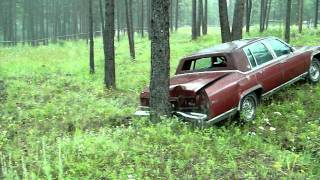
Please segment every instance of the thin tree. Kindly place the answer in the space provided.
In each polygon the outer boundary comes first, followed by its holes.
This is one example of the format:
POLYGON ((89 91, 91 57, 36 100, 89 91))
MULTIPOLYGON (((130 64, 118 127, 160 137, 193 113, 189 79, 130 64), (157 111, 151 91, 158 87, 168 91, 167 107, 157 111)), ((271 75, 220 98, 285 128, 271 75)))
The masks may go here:
POLYGON ((198 14, 197 29, 197 36, 201 36, 201 30, 203 19, 203 0, 198 0, 198 14))
POLYGON ((290 41, 290 34, 291 18, 291 8, 292 0, 287 0, 286 18, 285 33, 285 40, 288 44, 290 41))
POLYGON ((135 52, 134 35, 133 25, 132 14, 132 0, 125 0, 126 17, 127 31, 129 43, 130 55, 133 60, 135 59, 135 52))
POLYGON ((173 23, 173 19, 174 15, 172 14, 174 14, 173 9, 173 4, 174 6, 173 1, 174 0, 170 0, 170 15, 169 13, 170 19, 170 23, 169 21, 170 27, 170 31, 173 31, 173 26, 174 28, 173 23))
POLYGON ((197 2, 196 0, 192 0, 192 38, 193 40, 197 39, 197 18, 196 20, 197 16, 197 9, 196 11, 197 6, 197 2))
POLYGON ((94 0, 89 0, 89 27, 90 25, 89 29, 90 43, 90 72, 91 74, 95 73, 94 56, 94 40, 93 23, 93 18, 92 1, 94 0))
POLYGON ((179 0, 176 0, 176 4, 175 15, 175 30, 177 31, 179 27, 178 28, 179 24, 179 0))
POLYGON ((299 33, 302 33, 303 21, 303 12, 304 4, 303 0, 299 0, 298 3, 299 1, 298 6, 298 29, 299 33))
POLYGON ((152 12, 151 29, 152 27, 151 36, 151 70, 150 93, 150 107, 151 115, 150 117, 152 122, 159 122, 161 116, 169 116, 170 112, 169 91, 169 84, 170 62, 170 58, 169 27, 169 12, 170 0, 152 0, 152 12))
POLYGON ((143 39, 144 35, 144 0, 141 0, 140 4, 141 6, 141 8, 140 21, 141 19, 140 24, 141 36, 143 39))
POLYGON ((243 22, 244 18, 241 18, 241 17, 244 17, 245 0, 236 0, 235 8, 234 13, 233 23, 232 28, 232 40, 237 40, 242 39, 242 34, 243 22), (240 17, 240 18, 238 18, 237 20, 237 17, 240 17))
POLYGON ((115 65, 115 50, 114 45, 115 27, 115 23, 114 19, 115 13, 115 5, 114 0, 105 0, 105 34, 104 32, 105 39, 104 46, 105 66, 105 84, 107 88, 111 88, 115 89, 116 87, 115 65))
POLYGON ((246 0, 246 32, 248 32, 249 34, 250 30, 251 17, 252 7, 252 0, 246 0))
POLYGON ((314 26, 316 29, 318 25, 318 21, 319 9, 319 0, 316 0, 315 4, 316 2, 315 7, 316 7, 315 10, 315 21, 314 26))
POLYGON ((268 0, 267 10, 266 14, 267 12, 265 20, 265 29, 267 30, 269 26, 270 14, 272 6, 272 0, 268 0))
POLYGON ((265 28, 265 15, 266 7, 265 9, 266 0, 261 0, 260 7, 260 32, 263 32, 265 28))
POLYGON ((202 24, 202 31, 203 35, 207 35, 208 27, 208 0, 204 0, 204 14, 202 24))
POLYGON ((219 13, 220 25, 221 31, 222 43, 231 41, 231 35, 229 23, 228 12, 227 5, 227 1, 225 0, 219 0, 219 13))

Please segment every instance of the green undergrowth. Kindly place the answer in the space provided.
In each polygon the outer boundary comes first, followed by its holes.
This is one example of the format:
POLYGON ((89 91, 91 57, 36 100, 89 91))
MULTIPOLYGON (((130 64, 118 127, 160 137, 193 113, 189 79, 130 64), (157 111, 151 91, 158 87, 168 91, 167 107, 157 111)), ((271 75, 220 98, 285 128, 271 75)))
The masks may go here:
MULTIPOLYGON (((148 120, 131 116, 138 105, 139 92, 149 84, 150 70, 150 42, 145 38, 141 39, 136 35, 136 50, 137 58, 133 61, 129 56, 127 39, 123 37, 116 45, 117 91, 106 90, 103 85, 103 50, 101 39, 97 38, 95 44, 96 74, 89 76, 88 59, 88 48, 85 41, 71 42, 64 42, 47 46, 33 47, 0 48, 0 179, 153 179, 159 178, 168 179, 192 179, 237 179, 241 178, 268 179, 290 178, 295 179, 317 179, 320 175, 320 87, 301 82, 282 91, 263 102, 259 109, 257 121, 240 125, 236 120, 228 121, 223 125, 200 129, 176 119, 164 119, 160 124, 150 124, 148 120)), ((180 29, 178 33, 174 32, 171 37, 171 74, 174 74, 179 59, 196 51, 219 43, 220 35, 217 29, 211 29, 209 35, 202 37, 195 41, 190 41, 190 29, 180 29)), ((300 36, 295 27, 292 32, 292 44, 296 46, 307 45, 320 45, 320 31, 307 29, 300 36)), ((272 27, 261 35, 256 27, 244 37, 271 36, 282 37, 282 27, 272 27)))

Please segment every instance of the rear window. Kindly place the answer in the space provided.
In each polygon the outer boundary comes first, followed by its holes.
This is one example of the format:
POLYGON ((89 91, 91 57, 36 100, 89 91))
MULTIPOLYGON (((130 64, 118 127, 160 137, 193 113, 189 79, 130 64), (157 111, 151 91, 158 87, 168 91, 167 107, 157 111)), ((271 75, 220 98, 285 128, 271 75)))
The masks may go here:
POLYGON ((219 69, 227 69, 228 67, 227 59, 225 57, 221 56, 218 56, 214 57, 205 57, 197 59, 185 61, 185 62, 182 68, 182 71, 201 71, 219 69))

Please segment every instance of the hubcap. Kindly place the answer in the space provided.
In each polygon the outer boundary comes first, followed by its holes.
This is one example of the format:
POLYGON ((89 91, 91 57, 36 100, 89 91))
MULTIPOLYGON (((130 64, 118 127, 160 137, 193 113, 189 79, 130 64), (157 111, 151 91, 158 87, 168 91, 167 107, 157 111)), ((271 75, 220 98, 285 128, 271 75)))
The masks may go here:
POLYGON ((309 71, 310 71, 310 78, 314 81, 318 81, 320 76, 320 71, 319 67, 320 68, 318 64, 316 63, 312 63, 312 64, 309 71))
POLYGON ((254 98, 246 98, 243 103, 242 108, 242 114, 244 119, 246 120, 250 120, 254 118, 255 112, 255 103, 253 99, 254 98))

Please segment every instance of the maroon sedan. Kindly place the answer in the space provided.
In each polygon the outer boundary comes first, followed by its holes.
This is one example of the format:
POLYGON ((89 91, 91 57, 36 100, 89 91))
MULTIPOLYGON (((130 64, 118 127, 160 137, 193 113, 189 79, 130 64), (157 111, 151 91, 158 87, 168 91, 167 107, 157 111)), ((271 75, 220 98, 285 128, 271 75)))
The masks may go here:
MULTIPOLYGON (((268 38, 246 39, 223 44, 204 50, 182 59, 177 69, 176 74, 171 80, 170 85, 170 99, 173 113, 178 116, 188 120, 206 124, 215 123, 239 113, 241 118, 246 121, 254 120, 256 116, 256 109, 259 103, 262 98, 272 94, 278 90, 299 80, 303 79, 307 79, 312 83, 317 83, 320 78, 320 47, 293 47, 277 38, 272 37, 268 38)), ((141 93, 141 109, 135 115, 149 115, 148 109, 149 103, 149 92, 148 88, 141 93)))

